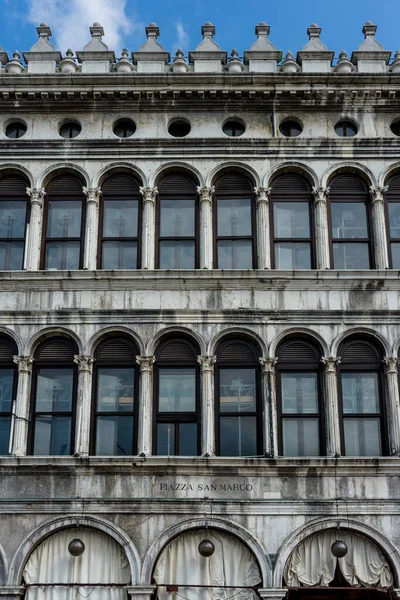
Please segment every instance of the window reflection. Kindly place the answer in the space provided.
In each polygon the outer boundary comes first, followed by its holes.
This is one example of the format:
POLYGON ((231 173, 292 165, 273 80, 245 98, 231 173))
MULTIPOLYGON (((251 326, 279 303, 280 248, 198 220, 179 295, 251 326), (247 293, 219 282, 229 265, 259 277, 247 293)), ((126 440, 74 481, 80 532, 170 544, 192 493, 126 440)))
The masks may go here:
MULTIPOLYGON (((11 420, 12 405, 16 392, 16 371, 14 367, 10 368, 0 368, 0 455, 7 455, 9 451, 9 443, 11 420)), ((12 352, 10 348, 10 355, 9 360, 12 360, 12 352)))
POLYGON ((27 214, 27 208, 26 183, 18 178, 6 177, 0 180, 0 270, 21 270, 23 266, 24 249, 27 214))
POLYGON ((195 411, 196 401, 196 369, 170 369, 160 368, 159 373, 159 412, 180 412, 195 411))

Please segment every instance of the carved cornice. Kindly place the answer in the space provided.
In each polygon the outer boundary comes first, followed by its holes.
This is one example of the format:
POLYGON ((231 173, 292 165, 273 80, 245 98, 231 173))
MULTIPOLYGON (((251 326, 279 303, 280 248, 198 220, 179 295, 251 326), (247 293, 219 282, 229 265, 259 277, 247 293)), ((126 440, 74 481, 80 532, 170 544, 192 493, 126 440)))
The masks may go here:
POLYGON ((27 194, 30 198, 31 205, 37 204, 40 208, 43 208, 44 198, 46 194, 45 189, 43 188, 28 188, 27 186, 26 191, 27 194))
POLYGON ((156 199, 157 194, 158 196, 158 191, 157 187, 152 188, 148 187, 140 187, 139 189, 141 194, 143 198, 143 202, 150 202, 155 205, 156 199))
POLYGON ((216 356, 198 356, 197 358, 197 362, 199 363, 202 373, 206 372, 210 372, 213 373, 214 369, 214 365, 216 362, 216 356))
POLYGON ((92 373, 92 370, 93 364, 95 360, 93 357, 85 355, 74 355, 74 361, 78 366, 78 371, 81 372, 87 372, 92 373))
POLYGON ((35 359, 31 356, 13 356, 13 359, 14 363, 18 365, 18 372, 20 373, 24 372, 30 374, 32 373, 32 368, 34 360, 35 359))
POLYGON ((136 362, 139 366, 142 373, 144 372, 148 372, 152 373, 153 372, 153 368, 155 361, 155 356, 136 356, 136 362))
POLYGON ((340 363, 341 361, 341 357, 334 357, 330 356, 332 357, 323 357, 322 356, 321 361, 323 364, 325 373, 337 373, 337 367, 340 363))

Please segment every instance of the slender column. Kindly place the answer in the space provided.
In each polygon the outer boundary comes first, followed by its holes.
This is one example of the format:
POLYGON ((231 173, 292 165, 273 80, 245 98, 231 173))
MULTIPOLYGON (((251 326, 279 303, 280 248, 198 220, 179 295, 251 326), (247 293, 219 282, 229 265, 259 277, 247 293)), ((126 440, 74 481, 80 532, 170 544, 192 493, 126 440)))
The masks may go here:
POLYGON ((210 187, 203 186, 205 187, 197 187, 197 191, 199 195, 200 207, 200 269, 213 269, 213 230, 212 207, 212 197, 215 191, 214 186, 210 187))
POLYGON ((89 456, 90 440, 91 407, 92 387, 92 374, 94 358, 84 355, 74 355, 74 361, 78 366, 78 389, 77 398, 75 438, 75 454, 81 456, 89 456))
POLYGON ((155 269, 155 231, 156 227, 155 218, 155 210, 156 198, 158 191, 156 187, 152 188, 148 187, 140 187, 140 192, 143 198, 143 214, 142 237, 142 259, 141 263, 143 269, 155 269))
POLYGON ((277 358, 258 358, 261 365, 262 381, 263 422, 263 431, 265 440, 264 445, 265 454, 270 457, 278 456, 278 433, 277 410, 276 385, 276 368, 277 358))
POLYGON ((27 452, 27 446, 30 402, 30 392, 32 368, 34 359, 30 356, 14 356, 13 359, 18 366, 18 381, 16 402, 14 412, 13 421, 13 439, 11 453, 16 456, 24 456, 27 452))
POLYGON ((326 431, 326 455, 336 457, 341 455, 340 426, 339 419, 338 396, 337 367, 340 362, 340 358, 336 357, 323 357, 321 360, 324 366, 325 411, 326 431))
POLYGON ((44 197, 46 193, 44 188, 27 188, 27 193, 30 198, 30 213, 29 230, 26 251, 26 260, 25 262, 27 270, 39 270, 40 264, 42 241, 43 217, 44 197))
POLYGON ((317 269, 330 269, 330 255, 329 234, 328 211, 328 200, 329 188, 317 187, 319 188, 313 188, 312 191, 314 197, 315 219, 316 252, 317 269))
POLYGON ((257 238, 257 269, 270 269, 271 267, 270 225, 269 220, 269 197, 271 192, 271 188, 259 187, 261 188, 254 188, 256 196, 256 208, 257 238))
POLYGON ((138 436, 138 454, 142 456, 148 456, 152 454, 152 435, 153 413, 153 373, 155 360, 155 356, 136 356, 136 361, 140 368, 139 403, 139 413, 138 417, 139 421, 138 436))
POLYGON ((214 365, 216 362, 216 356, 198 356, 197 358, 201 371, 201 408, 202 420, 201 443, 201 455, 207 457, 215 455, 215 416, 214 393, 214 365))
POLYGON ((375 188, 372 186, 369 188, 372 206, 372 223, 375 258, 375 267, 378 269, 389 269, 388 245, 384 203, 384 193, 388 190, 388 186, 375 188))
POLYGON ((387 380, 388 400, 388 417, 389 439, 389 454, 395 456, 399 456, 400 452, 400 409, 399 386, 399 376, 398 369, 399 359, 396 357, 384 357, 385 371, 387 380))
POLYGON ((91 188, 83 187, 83 191, 86 196, 86 220, 85 233, 84 256, 84 260, 83 262, 85 270, 97 270, 97 264, 98 241, 99 223, 99 207, 101 192, 101 188, 91 188))

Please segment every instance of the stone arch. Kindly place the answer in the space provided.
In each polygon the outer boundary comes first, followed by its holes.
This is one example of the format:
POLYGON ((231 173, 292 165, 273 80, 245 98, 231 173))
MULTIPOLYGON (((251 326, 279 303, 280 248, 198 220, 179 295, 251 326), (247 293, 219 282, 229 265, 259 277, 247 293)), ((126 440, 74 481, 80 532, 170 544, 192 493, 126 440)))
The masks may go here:
POLYGON ((121 546, 125 553, 129 563, 131 571, 132 583, 134 585, 139 583, 141 567, 141 560, 138 551, 130 538, 118 527, 113 523, 101 517, 85 515, 70 515, 66 517, 58 517, 46 522, 38 527, 23 540, 13 556, 8 573, 8 585, 20 585, 24 567, 32 552, 48 537, 52 534, 65 529, 75 527, 77 524, 100 531, 111 537, 121 546))
POLYGON ((195 167, 189 163, 177 161, 173 161, 168 163, 160 165, 149 177, 149 186, 154 187, 158 185, 158 183, 162 177, 172 171, 176 170, 187 174, 194 178, 197 186, 204 187, 204 178, 200 171, 195 167))
POLYGON ((265 342, 261 336, 252 330, 244 327, 231 327, 218 332, 212 339, 208 345, 207 350, 207 354, 211 356, 215 355, 216 350, 220 342, 226 337, 233 337, 236 335, 246 337, 250 339, 258 344, 261 350, 262 356, 259 358, 266 358, 268 355, 267 347, 265 342))
POLYGON ((77 164, 71 163, 66 162, 64 163, 58 163, 51 166, 45 169, 41 176, 38 180, 37 187, 41 188, 45 188, 50 183, 51 179, 59 174, 63 174, 68 173, 72 175, 75 175, 84 180, 84 186, 89 188, 90 184, 90 180, 89 176, 85 170, 77 164))
POLYGON ((398 337, 393 345, 392 349, 392 353, 389 355, 393 357, 398 357, 398 355, 400 351, 400 337, 398 337))
POLYGON ((336 358, 338 349, 342 342, 347 338, 354 335, 363 335, 374 338, 381 346, 383 351, 383 356, 390 356, 390 347, 388 341, 379 333, 371 329, 364 327, 354 327, 343 332, 336 337, 332 344, 331 349, 330 355, 336 358))
POLYGON ((387 183, 391 176, 400 174, 400 162, 397 162, 387 167, 379 174, 378 183, 379 187, 383 187, 388 184, 387 183))
POLYGON ((127 327, 123 326, 119 326, 109 326, 102 329, 96 332, 90 339, 85 346, 84 353, 90 356, 93 355, 99 343, 108 336, 112 337, 114 335, 123 334, 132 339, 137 345, 139 351, 141 355, 144 353, 145 349, 144 343, 140 336, 133 330, 127 327))
POLYGON ((295 161, 287 161, 289 162, 279 163, 275 165, 264 175, 263 182, 263 187, 270 187, 274 179, 276 179, 279 175, 287 173, 296 173, 304 177, 312 187, 319 187, 319 180, 317 174, 306 164, 295 161))
POLYGON ((325 171, 321 179, 321 186, 325 188, 329 186, 332 179, 337 175, 344 173, 351 173, 361 177, 367 185, 368 189, 370 186, 377 187, 377 181, 375 176, 369 168, 362 164, 349 161, 334 164, 325 171))
POLYGON ((273 587, 281 588, 284 569, 286 563, 290 555, 300 542, 314 533, 328 529, 333 529, 338 527, 352 531, 370 538, 383 552, 392 568, 395 581, 399 583, 400 567, 400 562, 399 553, 396 547, 375 528, 355 520, 346 518, 347 519, 327 517, 328 518, 318 519, 308 523, 298 528, 285 539, 276 556, 274 575, 273 587))
POLYGON ((197 333, 192 330, 188 328, 177 326, 170 326, 157 332, 148 342, 146 346, 146 355, 150 356, 154 354, 156 349, 162 338, 170 334, 182 334, 187 336, 191 338, 196 342, 199 347, 201 355, 206 355, 206 345, 203 339, 197 333))
POLYGON ((111 176, 118 173, 123 172, 133 175, 139 180, 139 185, 145 187, 148 185, 146 176, 142 170, 135 165, 129 163, 121 162, 116 163, 108 164, 99 171, 94 177, 91 185, 96 188, 101 187, 107 177, 111 176))
POLYGON ((35 333, 26 343, 24 350, 24 355, 28 356, 33 355, 37 348, 39 344, 47 338, 55 336, 60 336, 69 338, 73 339, 76 343, 78 347, 79 354, 83 354, 83 345, 81 340, 75 332, 65 327, 58 327, 48 327, 40 330, 35 333))
POLYGON ((318 343, 322 351, 322 356, 329 356, 329 347, 325 340, 316 332, 312 330, 306 328, 300 327, 294 327, 285 330, 279 333, 271 342, 269 348, 269 354, 270 358, 276 358, 276 351, 281 342, 285 340, 285 338, 290 337, 294 337, 298 335, 308 336, 318 343))
POLYGON ((218 164, 210 173, 207 174, 206 181, 206 185, 210 186, 214 185, 215 181, 226 172, 234 170, 239 171, 247 177, 251 179, 252 185, 257 188, 260 187, 260 179, 259 175, 255 169, 249 165, 245 163, 237 161, 229 161, 218 164))
POLYGON ((19 356, 23 351, 24 345, 21 337, 14 331, 2 326, 0 326, 0 336, 9 337, 13 341, 14 341, 17 346, 19 356))
POLYGON ((30 184, 26 187, 31 187, 31 188, 35 187, 35 183, 34 178, 30 171, 24 167, 16 163, 8 163, 0 165, 0 177, 5 173, 11 173, 9 174, 19 175, 27 179, 30 184))
POLYGON ((197 518, 184 521, 172 526, 161 534, 153 543, 149 549, 143 562, 143 567, 141 575, 141 584, 146 585, 150 583, 153 571, 161 552, 175 537, 192 529, 198 529, 206 527, 218 529, 234 536, 244 543, 254 555, 258 563, 262 578, 262 583, 263 587, 270 587, 271 583, 271 565, 266 550, 253 534, 249 532, 246 528, 229 520, 212 518, 197 518))

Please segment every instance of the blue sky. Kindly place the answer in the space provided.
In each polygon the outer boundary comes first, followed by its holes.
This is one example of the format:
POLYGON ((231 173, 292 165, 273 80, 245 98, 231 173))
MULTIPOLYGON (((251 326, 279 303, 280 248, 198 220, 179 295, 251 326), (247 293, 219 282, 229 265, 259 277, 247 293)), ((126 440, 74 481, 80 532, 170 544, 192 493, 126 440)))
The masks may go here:
POLYGON ((65 52, 67 46, 79 51, 89 39, 88 26, 95 21, 100 21, 106 32, 105 40, 119 57, 122 46, 136 51, 145 39, 144 27, 152 21, 157 23, 161 31, 160 41, 167 50, 175 52, 178 45, 182 46, 185 54, 201 41, 201 25, 210 19, 217 28, 216 41, 229 53, 234 46, 241 54, 255 41, 254 25, 264 19, 271 27, 270 40, 281 50, 295 52, 305 44, 307 27, 315 21, 322 29, 321 39, 337 56, 343 48, 349 53, 358 47, 363 38, 361 30, 365 21, 371 20, 378 25, 377 39, 388 49, 394 51, 400 48, 400 0, 247 0, 240 2, 233 0, 17 0, 0 0, 1 13, 0 32, 0 45, 10 54, 17 48, 20 52, 28 50, 37 38, 35 28, 42 20, 49 24, 53 32, 52 43, 65 52))

